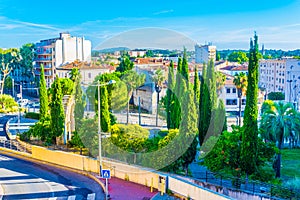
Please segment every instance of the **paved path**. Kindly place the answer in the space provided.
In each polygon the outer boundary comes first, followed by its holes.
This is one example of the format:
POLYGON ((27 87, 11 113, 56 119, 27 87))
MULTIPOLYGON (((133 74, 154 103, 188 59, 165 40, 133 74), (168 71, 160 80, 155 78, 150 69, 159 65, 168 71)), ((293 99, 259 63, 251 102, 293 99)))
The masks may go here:
MULTIPOLYGON (((109 181, 109 192, 111 199, 112 200, 150 200, 151 198, 157 194, 157 192, 151 192, 149 187, 144 186, 127 181, 118 178, 112 177, 109 181)), ((100 180, 104 183, 105 183, 105 179, 100 180)))

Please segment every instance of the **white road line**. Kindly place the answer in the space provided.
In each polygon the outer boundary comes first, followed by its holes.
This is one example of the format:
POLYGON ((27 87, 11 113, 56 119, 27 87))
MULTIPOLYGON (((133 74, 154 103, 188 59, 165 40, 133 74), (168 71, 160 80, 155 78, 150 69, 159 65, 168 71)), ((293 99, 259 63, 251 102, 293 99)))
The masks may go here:
POLYGON ((76 196, 74 194, 73 196, 69 196, 68 199, 69 200, 75 200, 76 198, 76 196))
POLYGON ((95 193, 90 193, 92 194, 88 194, 87 199, 88 200, 95 200, 95 193))

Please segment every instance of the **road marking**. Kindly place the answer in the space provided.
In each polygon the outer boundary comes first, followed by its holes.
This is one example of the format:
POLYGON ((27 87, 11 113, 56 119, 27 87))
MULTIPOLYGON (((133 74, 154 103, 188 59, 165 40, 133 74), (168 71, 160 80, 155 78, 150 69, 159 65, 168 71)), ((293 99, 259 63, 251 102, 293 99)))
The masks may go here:
POLYGON ((93 194, 88 194, 87 199, 88 200, 95 200, 95 193, 91 193, 93 194))
POLYGON ((52 197, 47 200, 57 200, 57 197, 52 197))
POLYGON ((68 199, 69 200, 75 200, 76 198, 76 196, 74 194, 73 196, 69 196, 68 199))

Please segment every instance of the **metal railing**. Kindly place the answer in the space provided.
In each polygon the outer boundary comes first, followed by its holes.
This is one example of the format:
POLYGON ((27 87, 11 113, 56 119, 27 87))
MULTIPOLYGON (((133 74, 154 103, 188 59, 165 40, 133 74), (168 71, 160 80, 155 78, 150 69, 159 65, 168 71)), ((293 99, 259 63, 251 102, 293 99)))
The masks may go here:
POLYGON ((25 144, 27 143, 21 144, 19 142, 15 140, 0 140, 0 147, 6 148, 8 149, 17 151, 31 154, 31 145, 25 144))
POLYGON ((262 196, 271 197, 271 199, 300 199, 300 190, 295 190, 295 189, 277 185, 256 181, 249 180, 245 178, 232 177, 225 175, 223 175, 206 171, 207 172, 199 172, 195 174, 192 178, 194 179, 196 183, 203 182, 209 183, 216 186, 224 187, 229 189, 233 189, 233 190, 246 192, 252 194, 256 194, 262 196))

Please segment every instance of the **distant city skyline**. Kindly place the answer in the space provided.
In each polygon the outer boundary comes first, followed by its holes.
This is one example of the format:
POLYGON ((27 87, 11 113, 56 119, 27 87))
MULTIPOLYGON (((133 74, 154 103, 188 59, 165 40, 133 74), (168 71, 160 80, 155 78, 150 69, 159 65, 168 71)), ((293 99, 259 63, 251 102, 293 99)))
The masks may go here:
POLYGON ((211 42, 219 49, 249 49, 249 40, 256 30, 259 37, 260 48, 263 43, 266 49, 280 49, 287 50, 300 49, 300 0, 267 0, 261 1, 257 0, 247 1, 232 0, 226 1, 222 0, 208 1, 195 0, 185 1, 174 1, 166 0, 162 3, 156 0, 146 2, 133 0, 128 2, 110 1, 92 1, 88 0, 81 2, 52 0, 51 2, 33 0, 29 2, 18 0, 1 0, 0 5, 0 48, 19 47, 23 44, 49 38, 58 37, 58 33, 67 31, 76 36, 83 36, 87 39, 92 41, 93 48, 104 46, 117 39, 120 41, 120 36, 126 35, 127 39, 134 38, 127 33, 142 33, 138 41, 142 41, 143 37, 152 39, 137 43, 137 48, 150 48, 163 45, 167 49, 177 48, 179 44, 175 42, 183 35, 189 41, 201 44, 211 42), (170 38, 148 31, 143 32, 139 30, 154 30, 170 31, 170 38), (172 29, 178 37, 173 38, 172 29))

